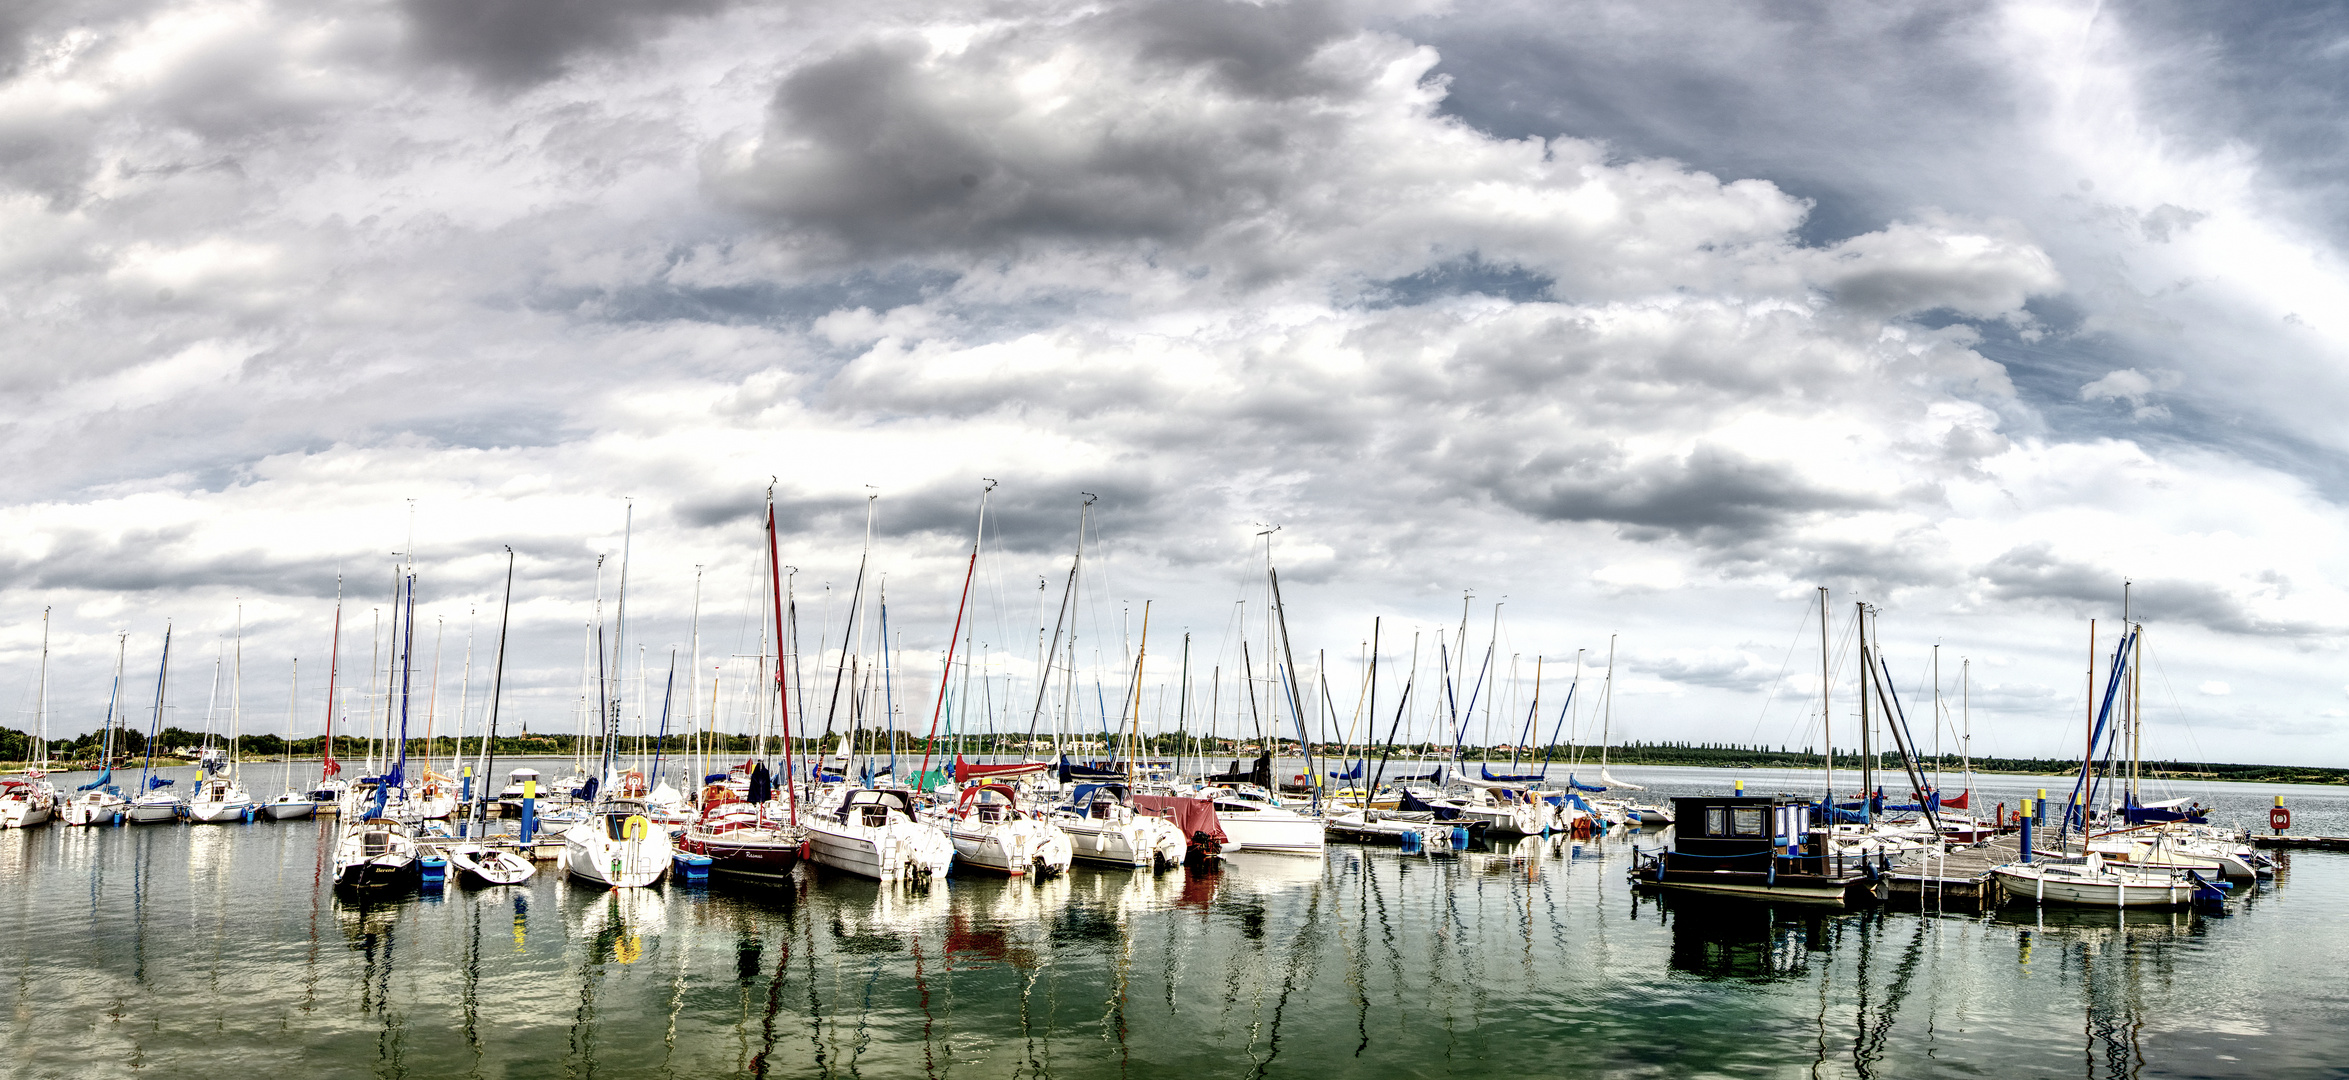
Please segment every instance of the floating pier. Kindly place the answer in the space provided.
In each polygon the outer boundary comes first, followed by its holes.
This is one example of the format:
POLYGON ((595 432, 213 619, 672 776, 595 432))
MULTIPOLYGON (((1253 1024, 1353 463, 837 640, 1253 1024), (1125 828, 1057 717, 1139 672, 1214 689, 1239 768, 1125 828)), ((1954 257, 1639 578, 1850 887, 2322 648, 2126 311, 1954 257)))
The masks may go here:
POLYGON ((2349 851, 2349 837, 2252 835, 2250 841, 2253 847, 2264 849, 2340 851, 2349 851))
POLYGON ((1942 854, 1916 857, 1895 869, 1887 878, 1889 892, 1888 905, 1985 910, 1998 904, 2001 895, 1991 873, 1994 867, 2020 860, 2020 838, 2009 834, 1975 846, 1954 849, 1942 854))

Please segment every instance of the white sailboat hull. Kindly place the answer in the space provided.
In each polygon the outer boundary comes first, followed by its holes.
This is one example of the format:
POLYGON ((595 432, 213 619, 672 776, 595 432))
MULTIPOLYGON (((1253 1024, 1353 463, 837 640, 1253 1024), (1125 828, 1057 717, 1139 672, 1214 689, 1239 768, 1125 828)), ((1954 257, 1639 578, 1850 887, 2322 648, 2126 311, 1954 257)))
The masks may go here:
POLYGON ((1993 871, 1998 884, 2009 897, 2020 900, 2076 906, 2107 908, 2143 907, 2147 908, 2178 907, 2192 903, 2194 889, 2191 884, 2169 875, 2126 875, 2122 877, 2094 877, 2077 879, 2046 873, 2044 869, 2025 864, 1998 867, 1993 871))
MULTIPOLYGON (((1163 819, 1138 815, 1126 821, 1067 817, 1057 818, 1054 823, 1068 838, 1074 860, 1130 868, 1170 867, 1180 864, 1184 858, 1185 840, 1171 823, 1163 819)), ((1225 822, 1226 835, 1231 836, 1229 824, 1225 822)))
POLYGON ((255 809, 255 803, 248 798, 230 800, 191 802, 187 808, 187 817, 193 823, 235 823, 248 820, 255 809))
POLYGON ((674 847, 668 833, 640 816, 634 819, 645 823, 640 827, 620 826, 617 838, 606 815, 597 814, 563 832, 565 870, 575 879, 616 888, 640 888, 656 884, 670 868, 674 847))
POLYGON ((174 800, 151 802, 137 799, 128 806, 125 819, 131 824, 151 824, 176 822, 180 815, 180 804, 174 800))
POLYGON ((45 824, 52 819, 53 813, 51 806, 46 801, 24 800, 12 800, 0 803, 0 828, 26 828, 45 824))
POLYGON ((1050 823, 1026 818, 994 822, 962 821, 947 824, 946 832, 954 846, 956 864, 1010 876, 1022 876, 1032 873, 1045 876, 1066 871, 1074 858, 1070 837, 1050 823))
POLYGON ((314 817, 319 805, 305 797, 297 795, 289 798, 282 798, 262 805, 260 809, 262 814, 271 820, 290 820, 314 817))
POLYGON ((1322 855, 1326 852, 1327 838, 1326 831, 1319 822, 1301 815, 1274 817, 1262 812, 1250 814, 1219 814, 1218 819, 1228 840, 1224 850, 1306 855, 1322 855))
POLYGON ((64 804, 63 817, 66 824, 72 826, 107 826, 115 824, 117 819, 127 810, 128 802, 121 797, 101 792, 91 792, 78 795, 64 804))

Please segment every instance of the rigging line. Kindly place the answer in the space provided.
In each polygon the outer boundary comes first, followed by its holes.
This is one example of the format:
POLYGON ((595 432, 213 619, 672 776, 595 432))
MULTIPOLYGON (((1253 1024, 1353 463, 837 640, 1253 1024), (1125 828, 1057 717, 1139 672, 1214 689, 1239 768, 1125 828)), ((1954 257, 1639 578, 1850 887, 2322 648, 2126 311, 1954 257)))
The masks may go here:
POLYGON ((1766 696, 1749 737, 1758 742, 1760 729, 1783 683, 1794 652, 1800 647, 1811 611, 1820 606, 1815 595, 1806 596, 1806 607, 1794 631, 1794 639, 1783 653, 1782 664, 1777 675, 1772 681, 1770 691, 1766 696))

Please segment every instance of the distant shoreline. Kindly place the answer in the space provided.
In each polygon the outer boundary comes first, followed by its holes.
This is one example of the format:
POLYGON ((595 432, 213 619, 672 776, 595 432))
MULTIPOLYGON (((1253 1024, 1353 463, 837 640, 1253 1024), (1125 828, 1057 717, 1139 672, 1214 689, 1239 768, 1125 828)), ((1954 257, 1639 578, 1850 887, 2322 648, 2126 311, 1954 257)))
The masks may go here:
MULTIPOLYGON (((1823 764, 1818 754, 1756 748, 1675 744, 1636 744, 1613 748, 1608 764, 1623 767, 1660 766, 1739 769, 1819 770, 1823 764)), ((2147 762, 2141 764, 2139 775, 2148 780, 2182 780, 2219 783, 2278 783, 2325 786, 2349 785, 2349 769, 2262 764, 2147 762)), ((2077 776, 2077 760, 1990 758, 1973 759, 1970 770, 1985 775, 2077 776)), ((1513 766, 1508 754, 1469 757, 1469 764, 1492 766, 1500 770, 1541 768, 1539 756, 1518 755, 1513 766)), ((239 759, 239 764, 320 764, 321 756, 259 756, 239 759)), ((518 751, 500 749, 498 759, 542 759, 570 757, 567 751, 543 749, 518 751)), ((1547 766, 1562 777, 1565 769, 1597 769, 1595 756, 1585 747, 1581 761, 1572 764, 1553 756, 1547 766)), ((1920 767, 1947 775, 1959 771, 1963 763, 1953 755, 1942 759, 1920 761, 1920 767)), ((1864 762, 1860 755, 1837 752, 1836 772, 1858 771, 1864 762)), ((51 763, 51 772, 95 772, 95 763, 51 763)), ((157 760, 158 767, 193 767, 194 760, 173 756, 157 760)), ((0 762, 0 773, 17 773, 31 766, 26 762, 0 762)), ((1898 775, 1902 764, 1895 758, 1878 762, 1878 770, 1898 775)), ((1391 760, 1396 764, 1431 760, 1397 753, 1391 760)), ((982 757, 1014 756, 995 751, 970 749, 965 752, 982 757)), ((1207 754, 1210 761, 1234 756, 1228 749, 1207 754)), ((1299 758, 1292 747, 1275 756, 1283 761, 1299 758)), ((731 757, 745 751, 729 747, 713 756, 731 757)), ((1151 759, 1171 756, 1170 749, 1149 751, 1151 759)), ((923 752, 918 746, 899 748, 899 754, 923 752)), ((339 759, 347 765, 365 758, 346 755, 339 759)), ((1324 747, 1317 752, 1334 758, 1339 751, 1324 747)), ((670 757, 687 756, 671 749, 670 757)))

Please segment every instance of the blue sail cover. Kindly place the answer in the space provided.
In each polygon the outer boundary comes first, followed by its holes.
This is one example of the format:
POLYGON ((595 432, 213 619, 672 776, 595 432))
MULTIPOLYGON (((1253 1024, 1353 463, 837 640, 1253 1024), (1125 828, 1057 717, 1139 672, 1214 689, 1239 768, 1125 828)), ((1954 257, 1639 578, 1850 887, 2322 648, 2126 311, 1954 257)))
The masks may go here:
POLYGON ((1401 793, 1399 809, 1404 811, 1431 812, 1436 820, 1443 821, 1456 820, 1460 815, 1460 811, 1457 807, 1442 806, 1431 804, 1417 798, 1407 789, 1401 793))
POLYGON ((110 764, 97 778, 90 782, 79 786, 76 790, 83 791, 89 791, 104 788, 111 790, 110 784, 112 772, 110 764))
POLYGON ((2142 806, 2131 796, 2124 809, 2125 819, 2132 824, 2183 822, 2198 824, 2206 823, 2207 810, 2197 805, 2191 805, 2181 809, 2153 808, 2142 806))
POLYGON ((1601 785, 1586 785, 1579 782, 1574 776, 1570 774, 1568 781, 1570 790, 1594 793, 1604 792, 1608 789, 1601 785))
POLYGON ((1541 780, 1545 778, 1538 774, 1510 775, 1496 775, 1491 772, 1488 765, 1480 766, 1480 771, 1484 780, 1491 782, 1529 783, 1541 780))
POLYGON ((1059 759, 1058 776, 1062 784, 1078 781, 1122 781, 1126 778, 1124 772, 1074 764, 1065 754, 1059 759))
POLYGON ((1327 774, 1333 779, 1346 780, 1360 779, 1364 774, 1363 762, 1357 762, 1344 772, 1331 771, 1327 774))
POLYGON ((158 776, 152 776, 147 779, 146 786, 148 790, 153 790, 174 785, 175 781, 171 779, 158 776))

